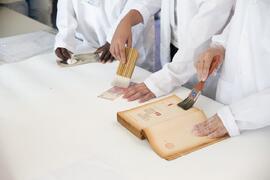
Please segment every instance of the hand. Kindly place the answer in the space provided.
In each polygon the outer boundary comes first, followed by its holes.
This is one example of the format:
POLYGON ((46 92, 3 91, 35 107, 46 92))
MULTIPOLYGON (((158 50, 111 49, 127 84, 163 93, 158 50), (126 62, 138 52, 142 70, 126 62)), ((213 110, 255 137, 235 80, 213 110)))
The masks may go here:
POLYGON ((210 48, 200 55, 199 59, 198 60, 195 64, 196 70, 197 70, 198 80, 201 81, 206 81, 209 72, 210 66, 215 56, 219 56, 220 58, 220 66, 223 62, 225 53, 225 49, 221 46, 217 46, 219 47, 211 48, 210 48))
POLYGON ((192 131, 194 135, 199 136, 207 136, 210 138, 217 138, 225 136, 228 133, 221 120, 218 116, 219 115, 215 115, 208 119, 208 120, 194 126, 193 130, 192 131))
POLYGON ((138 24, 143 22, 143 18, 139 11, 132 9, 134 10, 129 11, 126 16, 122 19, 117 28, 115 32, 111 42, 111 46, 110 51, 113 56, 120 61, 125 64, 126 62, 126 55, 125 50, 126 44, 130 49, 132 46, 132 27, 138 24))
POLYGON ((129 87, 125 92, 123 98, 127 99, 129 101, 133 101, 139 99, 139 102, 142 103, 156 97, 147 87, 144 83, 140 83, 129 87))
POLYGON ((71 56, 72 52, 68 51, 66 48, 62 48, 60 47, 56 49, 55 52, 56 56, 60 58, 62 60, 66 61, 71 58, 71 56))
POLYGON ((127 43, 127 47, 131 48, 132 46, 132 33, 131 29, 132 27, 128 20, 124 19, 119 23, 119 24, 116 30, 112 39, 110 50, 111 54, 117 59, 121 61, 121 62, 125 64, 126 62, 126 55, 125 48, 127 43))
POLYGON ((109 50, 110 50, 110 45, 107 41, 105 44, 96 50, 96 53, 100 54, 101 52, 100 58, 99 56, 101 63, 103 63, 104 64, 109 61, 109 62, 113 62, 114 58, 111 54, 109 50))

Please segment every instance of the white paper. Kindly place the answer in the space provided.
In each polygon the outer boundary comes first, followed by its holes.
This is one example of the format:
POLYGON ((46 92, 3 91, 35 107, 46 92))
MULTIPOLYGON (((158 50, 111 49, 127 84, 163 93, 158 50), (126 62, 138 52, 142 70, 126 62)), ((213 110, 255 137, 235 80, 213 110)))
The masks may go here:
POLYGON ((35 32, 21 35, 12 36, 10 37, 0 38, 0 64, 4 62, 4 63, 8 63, 21 61, 48 51, 53 49, 54 45, 55 37, 55 35, 45 31, 39 31, 35 32))

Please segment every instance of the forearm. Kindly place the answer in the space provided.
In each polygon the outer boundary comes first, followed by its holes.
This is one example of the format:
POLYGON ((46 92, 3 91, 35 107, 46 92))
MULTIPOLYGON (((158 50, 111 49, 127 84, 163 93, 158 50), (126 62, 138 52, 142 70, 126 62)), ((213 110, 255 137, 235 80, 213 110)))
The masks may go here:
POLYGON ((154 93, 156 97, 159 97, 167 94, 171 92, 176 88, 179 87, 187 82, 195 73, 196 72, 193 63, 193 61, 191 61, 191 58, 185 58, 181 57, 181 53, 176 53, 175 57, 173 62, 166 64, 165 65, 161 70, 153 74, 148 78, 146 79, 145 83, 150 90, 154 93))
POLYGON ((122 19, 123 20, 127 22, 132 26, 134 26, 140 23, 147 23, 149 18, 154 15, 160 10, 161 6, 161 0, 132 0, 129 1, 127 9, 129 9, 128 13, 124 13, 127 14, 123 17, 121 17, 122 19))
POLYGON ((207 49, 201 48, 203 44, 208 44, 209 40, 211 40, 214 35, 220 34, 227 23, 229 19, 233 6, 235 0, 222 0, 218 1, 212 0, 207 0, 201 4, 198 13, 193 17, 186 30, 186 34, 183 39, 184 49, 182 49, 182 53, 191 53, 190 49, 198 54, 194 54, 192 58, 195 60, 199 57, 196 57, 205 50, 207 49), (210 27, 208 28, 201 28, 202 27, 210 27), (202 29, 199 32, 198 29, 202 29))
MULTIPOLYGON (((112 22, 110 29, 108 32, 107 38, 107 42, 111 43, 114 33, 120 23, 125 26, 131 28, 136 25, 142 23, 143 25, 143 17, 140 12, 141 10, 143 14, 145 8, 139 0, 128 0, 123 8, 116 21, 114 22, 112 22)), ((147 12, 146 14, 148 14, 147 12)))
POLYGON ((126 16, 121 20, 124 21, 130 25, 130 26, 134 26, 140 23, 143 23, 143 18, 140 12, 137 10, 131 9, 133 10, 130 10, 126 16))
MULTIPOLYGON (((143 18, 139 11, 133 9, 129 11, 125 16, 121 15, 120 16, 117 22, 113 24, 108 33, 107 38, 107 42, 111 43, 113 36, 113 35, 117 28, 120 23, 125 25, 123 26, 131 28, 134 26, 143 22, 143 18)), ((124 11, 123 13, 125 13, 124 11)))

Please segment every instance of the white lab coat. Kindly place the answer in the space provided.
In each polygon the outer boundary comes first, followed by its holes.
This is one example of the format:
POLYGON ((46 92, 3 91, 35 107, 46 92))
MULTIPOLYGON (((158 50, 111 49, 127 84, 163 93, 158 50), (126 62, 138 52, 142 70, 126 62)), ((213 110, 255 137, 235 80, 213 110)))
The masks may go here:
MULTIPOLYGON (((178 0, 177 5, 178 33, 178 45, 179 49, 174 58, 172 63, 166 63, 163 69, 153 74, 148 78, 145 81, 146 86, 158 97, 167 94, 177 87, 181 86, 189 80, 195 73, 195 69, 193 65, 199 54, 205 50, 210 44, 212 36, 221 33, 228 21, 235 1, 233 0, 178 0)), ((171 38, 171 31, 169 22, 170 13, 174 13, 174 10, 170 10, 170 6, 168 1, 163 0, 161 7, 161 62, 164 58, 163 63, 167 62, 170 58, 169 49, 171 38)))
MULTIPOLYGON (((117 26, 121 19, 132 9, 136 9, 135 5, 142 0, 71 0, 59 0, 58 3, 57 25, 59 32, 56 37, 55 48, 60 47, 66 48, 75 53, 82 53, 96 50, 107 42, 111 42, 112 37, 117 26)), ((154 67, 154 41, 155 39, 153 15, 145 24, 139 24, 132 29, 133 33, 133 47, 138 49, 140 56, 137 65, 151 71, 154 67)))
POLYGON ((269 72, 270 68, 270 13, 270 0, 237 0, 235 13, 230 24, 223 34, 213 38, 214 43, 218 43, 222 45, 226 48, 226 56, 222 67, 217 89, 217 100, 228 105, 218 111, 218 114, 221 118, 231 137, 232 136, 238 135, 241 131, 260 128, 270 125, 270 113, 269 109, 270 105, 270 76, 269 72))

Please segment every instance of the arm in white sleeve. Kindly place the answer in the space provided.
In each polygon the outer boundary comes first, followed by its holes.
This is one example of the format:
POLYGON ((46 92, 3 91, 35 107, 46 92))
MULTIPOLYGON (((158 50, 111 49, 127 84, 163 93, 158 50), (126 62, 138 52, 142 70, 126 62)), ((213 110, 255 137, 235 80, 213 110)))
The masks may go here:
POLYGON ((232 12, 235 2, 235 0, 218 0, 220 1, 212 0, 197 0, 197 4, 200 11, 193 17, 186 30, 185 29, 186 34, 183 40, 183 45, 182 53, 184 58, 187 53, 194 53, 189 57, 193 59, 191 60, 196 60, 198 56, 208 48, 212 38, 217 35, 222 33, 222 32, 227 25, 230 20, 232 12))
POLYGON ((191 76, 195 73, 195 69, 192 61, 191 61, 187 59, 181 58, 181 52, 177 52, 172 63, 169 63, 165 64, 163 68, 159 71, 149 76, 144 82, 149 89, 154 93, 156 97, 159 97, 169 93, 176 88, 187 82, 191 76))
POLYGON ((212 40, 211 47, 221 46, 225 48, 226 49, 228 38, 230 32, 231 26, 231 21, 226 27, 221 34, 213 36, 212 40))
POLYGON ((146 24, 151 16, 155 15, 161 8, 161 0, 144 0, 140 1, 136 1, 136 2, 133 7, 132 9, 138 10, 140 13, 142 15, 144 24, 146 24))
POLYGON ((226 106, 218 111, 218 116, 220 117, 230 136, 234 136, 239 135, 241 131, 248 130, 252 130, 265 127, 270 125, 270 113, 269 109, 270 105, 270 89, 266 89, 262 91, 247 97, 230 105, 226 106))
POLYGON ((127 15, 130 10, 137 10, 142 15, 143 19, 143 24, 147 24, 148 21, 150 17, 160 10, 161 4, 161 0, 128 0, 123 10, 118 18, 118 20, 114 23, 113 24, 110 29, 106 39, 107 39, 107 42, 111 43, 112 38, 117 27, 121 20, 127 15))
POLYGON ((76 48, 76 41, 75 34, 77 26, 77 22, 73 5, 72 0, 59 0, 58 3, 57 23, 57 26, 59 31, 56 37, 55 44, 55 49, 59 47, 65 48, 69 50, 70 51, 74 52, 76 48))
MULTIPOLYGON (((230 16, 231 10, 234 4, 234 0, 206 0, 202 1, 198 1, 199 11, 191 20, 189 24, 185 30, 185 37, 180 37, 179 50, 181 52, 176 54, 173 60, 173 62, 165 65, 162 70, 151 75, 145 82, 146 86, 158 97, 169 93, 176 88, 182 85, 188 81, 192 75, 196 72, 194 66, 194 60, 196 60, 197 56, 205 50, 201 47, 208 47, 204 45, 206 45, 211 39, 214 35, 220 33, 226 24, 230 16)), ((181 23, 180 26, 181 29, 181 23)))

